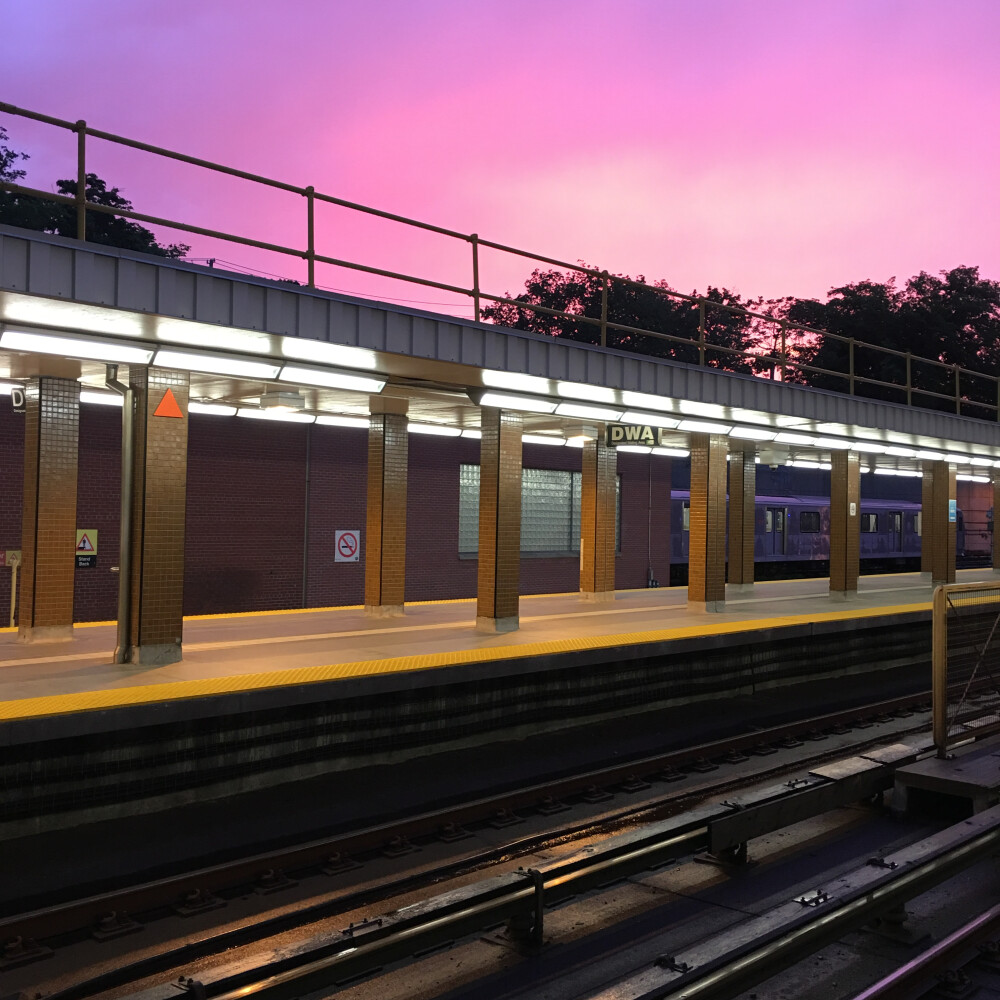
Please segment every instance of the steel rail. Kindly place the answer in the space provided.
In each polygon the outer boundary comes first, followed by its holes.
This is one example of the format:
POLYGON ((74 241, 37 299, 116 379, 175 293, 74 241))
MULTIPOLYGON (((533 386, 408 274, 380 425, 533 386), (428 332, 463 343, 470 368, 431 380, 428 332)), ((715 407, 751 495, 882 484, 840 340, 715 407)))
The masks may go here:
POLYGON ((808 733, 912 708, 930 701, 930 692, 920 692, 670 751, 533 784, 514 790, 423 813, 417 816, 259 854, 27 912, 0 917, 0 941, 15 937, 46 939, 86 929, 111 910, 138 913, 175 904, 192 890, 216 892, 253 882, 264 870, 281 868, 289 872, 326 862, 332 854, 351 855, 380 848, 396 836, 411 838, 436 834, 446 823, 465 825, 489 819, 498 812, 532 808, 547 797, 558 799, 582 793, 593 787, 616 785, 636 775, 651 774, 706 759, 716 758, 808 733))
POLYGON ((994 937, 1000 929, 1000 904, 983 912, 920 954, 855 996, 852 1000, 904 1000, 927 992, 930 977, 950 967, 965 954, 978 945, 994 937))

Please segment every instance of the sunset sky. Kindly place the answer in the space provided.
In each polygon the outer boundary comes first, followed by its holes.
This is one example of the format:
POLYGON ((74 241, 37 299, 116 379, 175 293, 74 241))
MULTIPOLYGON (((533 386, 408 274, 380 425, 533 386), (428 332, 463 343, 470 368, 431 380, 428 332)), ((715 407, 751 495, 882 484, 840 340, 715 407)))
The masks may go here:
MULTIPOLYGON (((823 296, 834 284, 977 264, 987 277, 1000 278, 1000 93, 1000 4, 993 0, 728 0, 565 2, 261 0, 1 0, 0 100, 321 190, 341 197, 553 256, 668 281, 681 291, 724 285, 746 296, 823 296)), ((93 143, 93 167, 144 210, 268 241, 304 245, 304 201, 93 143)), ((318 249, 331 255, 469 285, 469 248, 329 209, 318 218, 318 249)), ((32 153, 27 183, 48 189, 75 170, 73 137, 0 115, 14 146, 32 153)), ((323 268, 322 285, 433 305, 451 298, 431 289, 380 282, 348 270, 323 268)), ((282 275, 303 276, 299 261, 165 233, 194 244, 193 256, 214 256, 282 275)), ((517 291, 531 264, 483 255, 483 284, 493 292, 517 291)))

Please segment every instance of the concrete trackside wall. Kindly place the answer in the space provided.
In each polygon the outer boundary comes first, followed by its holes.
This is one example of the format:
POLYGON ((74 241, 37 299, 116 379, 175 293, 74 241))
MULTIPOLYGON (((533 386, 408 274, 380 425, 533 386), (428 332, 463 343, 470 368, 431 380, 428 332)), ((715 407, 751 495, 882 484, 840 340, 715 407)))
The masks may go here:
MULTIPOLYGON (((367 455, 365 430, 272 423, 194 415, 190 420, 186 522, 184 608, 186 615, 362 604, 367 455), (334 562, 334 532, 346 528, 362 528, 361 560, 355 564, 334 562)), ((479 462, 478 441, 410 435, 406 601, 475 597, 477 560, 458 556, 459 466, 479 462)), ((120 412, 116 407, 81 405, 77 527, 99 531, 97 567, 76 569, 74 615, 78 622, 112 619, 116 610, 118 547, 120 412)), ((669 460, 622 453, 618 465, 621 482, 621 550, 616 560, 616 587, 623 589, 645 586, 650 557, 654 577, 664 584, 669 580, 669 460)), ((12 412, 8 398, 0 397, 0 550, 20 548, 24 418, 12 412)), ((520 591, 525 594, 576 591, 580 582, 577 556, 522 558, 520 591)), ((526 445, 524 465, 530 468, 580 470, 581 453, 575 449, 526 445)), ((11 571, 0 567, 0 624, 6 624, 11 571)))

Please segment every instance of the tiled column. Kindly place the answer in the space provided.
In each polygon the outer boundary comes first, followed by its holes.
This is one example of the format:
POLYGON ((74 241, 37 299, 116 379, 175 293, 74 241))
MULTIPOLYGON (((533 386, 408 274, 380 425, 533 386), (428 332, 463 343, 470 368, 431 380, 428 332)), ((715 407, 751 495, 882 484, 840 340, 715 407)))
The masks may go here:
POLYGON ((733 444, 730 451, 729 475, 728 564, 728 583, 738 591, 752 589, 754 577, 755 492, 756 480, 755 445, 741 446, 733 444))
POLYGON ((923 541, 930 549, 930 562, 931 582, 935 585, 955 582, 956 576, 957 500, 955 467, 944 461, 932 462, 932 483, 929 512, 922 514, 924 537, 923 541), (926 538, 928 522, 931 526, 930 538, 926 538))
POLYGON ((691 436, 691 464, 688 604, 697 609, 719 613, 725 609, 726 509, 727 437, 693 432, 691 436))
POLYGON ((129 383, 135 393, 131 567, 128 662, 139 664, 163 664, 180 661, 182 654, 184 557, 188 420, 189 373, 156 368, 132 367, 129 373, 129 383))
POLYGON ((921 498, 921 558, 920 567, 922 576, 929 581, 932 576, 933 530, 933 520, 931 516, 935 462, 925 461, 922 465, 921 498))
POLYGON ((27 642, 71 639, 73 628, 79 405, 80 385, 76 380, 50 377, 37 377, 29 380, 25 392, 24 476, 22 516, 22 565, 20 583, 19 641, 27 642))
POLYGON ((395 617, 404 615, 408 453, 408 419, 405 412, 371 412, 369 420, 368 452, 367 535, 365 546, 365 613, 374 617, 395 617))
POLYGON ((993 501, 992 563, 994 573, 1000 574, 1000 525, 997 520, 1000 516, 1000 473, 994 476, 992 487, 993 501))
POLYGON ((830 597, 836 600, 848 600, 857 596, 860 561, 860 457, 856 452, 836 450, 831 453, 830 543, 830 597))
POLYGON ((508 632, 519 628, 519 592, 522 464, 522 420, 519 415, 490 407, 481 407, 482 431, 480 469, 477 629, 487 632, 508 632))
POLYGON ((599 602, 613 601, 615 596, 615 574, 617 450, 602 438, 585 443, 582 456, 581 503, 580 592, 584 600, 599 602))

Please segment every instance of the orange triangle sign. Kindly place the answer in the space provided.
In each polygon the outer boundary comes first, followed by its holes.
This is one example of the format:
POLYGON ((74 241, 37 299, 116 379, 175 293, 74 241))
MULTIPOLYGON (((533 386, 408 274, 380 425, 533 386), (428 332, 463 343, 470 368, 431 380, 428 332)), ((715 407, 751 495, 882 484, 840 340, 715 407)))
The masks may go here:
POLYGON ((154 416, 181 418, 184 416, 171 389, 168 387, 161 401, 154 412, 154 416))

